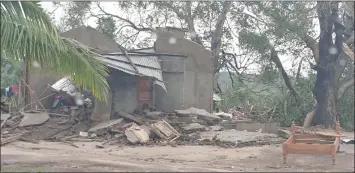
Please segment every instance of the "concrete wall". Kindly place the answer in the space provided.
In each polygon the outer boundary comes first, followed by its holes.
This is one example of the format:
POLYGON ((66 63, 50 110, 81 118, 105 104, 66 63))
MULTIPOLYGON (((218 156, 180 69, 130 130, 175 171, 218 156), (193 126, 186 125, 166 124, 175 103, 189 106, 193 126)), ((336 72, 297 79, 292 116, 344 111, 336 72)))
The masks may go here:
POLYGON ((49 87, 48 86, 53 84, 60 79, 52 76, 46 76, 41 73, 37 71, 30 71, 29 73, 29 77, 28 82, 29 80, 29 86, 32 91, 34 91, 30 98, 32 105, 31 105, 33 109, 35 109, 37 104, 38 108, 39 109, 43 109, 42 108, 37 100, 41 100, 40 99, 46 97, 47 98, 43 99, 39 102, 46 108, 44 109, 49 109, 52 107, 54 100, 55 96, 45 97, 51 95, 50 94, 56 93, 49 87))
POLYGON ((120 71, 119 70, 111 69, 110 71, 111 73, 108 79, 108 81, 112 91, 112 113, 119 111, 123 111, 129 113, 133 111, 137 108, 137 77, 120 71))
POLYGON ((67 38, 71 38, 76 40, 91 48, 98 49, 97 53, 106 53, 121 52, 116 42, 105 35, 96 30, 95 29, 88 26, 81 26, 62 33, 60 35, 67 38))
MULTIPOLYGON (((61 36, 74 39, 89 47, 93 48, 98 49, 97 53, 108 53, 119 52, 121 51, 115 42, 115 41, 109 38, 103 34, 92 28, 83 26, 81 27, 75 28, 66 32, 60 34, 61 36)), ((38 95, 42 93, 48 85, 51 85, 61 78, 57 78, 50 76, 48 76, 42 73, 38 73, 31 71, 29 75, 29 81, 31 89, 35 91, 38 95)), ((112 103, 97 103, 97 109, 94 110, 95 114, 90 118, 96 121, 105 120, 107 119, 107 115, 110 115, 111 111, 108 107, 112 103), (104 116, 101 119, 100 116, 104 116)), ((54 100, 54 97, 50 97, 40 102, 45 106, 46 109, 50 109, 54 100)), ((49 90, 44 93, 42 97, 53 92, 49 90)), ((36 100, 36 98, 32 96, 31 98, 32 102, 36 100)))
POLYGON ((96 100, 95 100, 93 112, 90 118, 93 121, 99 122, 106 121, 110 120, 111 116, 112 104, 112 93, 110 90, 107 97, 107 102, 103 102, 96 100))
MULTIPOLYGON (((166 53, 183 55, 187 56, 184 62, 184 70, 183 95, 183 99, 179 101, 176 99, 165 99, 163 104, 167 105, 172 104, 169 108, 178 108, 181 104, 185 108, 194 107, 206 110, 210 112, 212 111, 212 104, 213 82, 213 72, 214 68, 213 65, 212 52, 197 44, 180 36, 181 34, 176 35, 172 32, 164 30, 157 30, 158 39, 155 43, 155 51, 159 53, 166 53), (174 39, 177 41, 173 44, 170 44, 169 40, 174 39)), ((173 83, 168 84, 167 88, 168 92, 176 92, 176 95, 182 91, 180 90, 175 90, 174 86, 181 86, 181 75, 166 75, 166 71, 162 74, 165 75, 164 80, 168 80, 173 83), (173 78, 169 80, 168 77, 173 78)), ((167 65, 162 64, 163 70, 167 65)), ((169 57, 172 59, 175 57, 169 57)))
POLYGON ((160 109, 166 112, 173 112, 178 109, 183 109, 184 107, 184 63, 185 57, 160 56, 163 74, 163 78, 167 89, 167 92, 156 86, 155 102, 156 102, 155 106, 160 109))

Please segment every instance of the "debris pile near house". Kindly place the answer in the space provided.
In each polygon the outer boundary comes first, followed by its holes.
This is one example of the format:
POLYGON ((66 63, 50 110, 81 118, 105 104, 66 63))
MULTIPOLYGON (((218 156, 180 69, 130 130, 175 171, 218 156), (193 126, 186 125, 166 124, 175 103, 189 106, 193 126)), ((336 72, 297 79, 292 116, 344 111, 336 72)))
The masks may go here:
POLYGON ((15 140, 21 140, 36 143, 40 140, 60 141, 69 144, 74 147, 78 147, 72 142, 77 141, 83 142, 88 141, 98 141, 103 143, 97 148, 101 148, 107 145, 169 145, 173 146, 180 145, 219 145, 225 147, 230 147, 261 144, 263 140, 265 145, 281 139, 275 135, 253 132, 230 130, 224 130, 222 123, 226 121, 232 122, 236 120, 231 119, 227 120, 217 115, 208 112, 202 109, 192 108, 181 110, 177 110, 173 113, 160 112, 146 105, 142 109, 138 109, 131 114, 124 112, 116 112, 117 119, 107 121, 96 124, 90 121, 90 109, 72 106, 45 112, 46 111, 35 111, 21 112, 14 114, 1 114, 2 126, 2 132, 1 136, 3 145, 15 140))

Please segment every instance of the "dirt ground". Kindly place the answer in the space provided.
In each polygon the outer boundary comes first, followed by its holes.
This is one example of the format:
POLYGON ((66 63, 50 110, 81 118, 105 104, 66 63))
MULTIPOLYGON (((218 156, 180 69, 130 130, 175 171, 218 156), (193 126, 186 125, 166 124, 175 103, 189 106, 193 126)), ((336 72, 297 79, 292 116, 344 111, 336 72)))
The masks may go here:
POLYGON ((301 172, 308 171, 316 172, 320 171, 325 172, 354 172, 354 145, 341 145, 341 152, 336 155, 336 165, 331 165, 331 156, 326 156, 289 155, 287 165, 282 164, 282 152, 281 145, 276 145, 257 147, 249 147, 228 149, 211 146, 179 146, 175 147, 167 146, 142 147, 116 146, 111 146, 103 148, 96 148, 96 142, 89 142, 75 143, 80 147, 76 148, 64 143, 45 142, 41 141, 40 144, 35 144, 17 141, 1 147, 1 172, 16 171, 16 172, 23 171, 30 172, 65 171, 69 172, 94 171, 116 172, 121 171, 139 172, 176 171, 182 172, 187 171, 206 172, 210 171, 219 172, 238 172, 255 171, 274 172, 297 171, 301 172))

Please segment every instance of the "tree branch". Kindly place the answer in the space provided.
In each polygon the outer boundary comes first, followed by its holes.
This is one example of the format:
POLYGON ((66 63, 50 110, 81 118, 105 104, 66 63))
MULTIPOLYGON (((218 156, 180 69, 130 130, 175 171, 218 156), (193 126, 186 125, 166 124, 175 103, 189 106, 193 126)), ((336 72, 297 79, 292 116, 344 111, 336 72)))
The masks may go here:
POLYGON ((287 73, 286 72, 274 47, 271 47, 271 59, 275 64, 280 71, 284 80, 285 83, 287 87, 290 91, 291 93, 295 98, 298 103, 298 95, 296 91, 293 87, 290 79, 289 78, 287 73))
POLYGON ((117 15, 106 12, 100 5, 98 1, 97 3, 96 3, 101 12, 105 13, 103 14, 105 15, 100 14, 102 15, 95 15, 98 16, 104 16, 106 15, 111 16, 118 19, 123 21, 129 24, 130 24, 130 26, 134 29, 138 31, 154 31, 154 29, 150 28, 141 27, 141 28, 139 27, 131 21, 127 19, 121 17, 117 15))
POLYGON ((346 43, 343 43, 343 49, 345 54, 348 55, 354 62, 354 54, 352 50, 350 49, 346 43))
POLYGON ((310 48, 313 54, 315 60, 318 65, 319 57, 319 45, 317 41, 313 38, 308 35, 304 34, 299 34, 299 35, 301 38, 305 43, 308 48, 310 48))
MULTIPOLYGON (((212 56, 214 59, 214 63, 215 67, 218 63, 218 60, 219 54, 221 50, 221 39, 223 35, 223 28, 226 18, 226 16, 231 7, 231 2, 229 1, 225 1, 223 4, 223 8, 221 12, 218 17, 217 22, 215 26, 215 29, 212 35, 211 46, 212 56)), ((215 71, 215 73, 217 72, 219 71, 215 71)))
POLYGON ((306 56, 303 56, 300 61, 297 71, 295 79, 294 85, 296 85, 298 80, 299 80, 301 70, 303 61, 305 57, 306 56))

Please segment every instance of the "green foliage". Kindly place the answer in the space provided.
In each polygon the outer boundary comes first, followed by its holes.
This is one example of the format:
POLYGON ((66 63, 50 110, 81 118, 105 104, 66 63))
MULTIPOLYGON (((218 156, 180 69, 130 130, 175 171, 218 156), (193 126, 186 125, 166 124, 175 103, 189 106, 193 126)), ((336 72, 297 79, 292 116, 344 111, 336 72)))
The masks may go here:
POLYGON ((87 18, 87 16, 86 16, 90 9, 91 3, 91 1, 76 1, 74 2, 69 2, 66 9, 65 7, 65 11, 63 19, 62 17, 61 25, 63 28, 63 30, 69 30, 75 28, 79 26, 83 26, 85 21, 87 18))
POLYGON ((265 54, 267 54, 270 49, 270 44, 268 38, 264 35, 259 35, 255 33, 247 31, 248 30, 242 30, 239 34, 239 41, 242 46, 244 46, 245 49, 248 49, 256 51, 262 55, 265 54))
POLYGON ((340 123, 342 127, 350 131, 354 131, 354 86, 352 86, 352 87, 348 89, 346 94, 341 98, 338 104, 338 108, 340 117, 340 123))
POLYGON ((5 58, 10 58, 18 60, 25 58, 31 63, 35 62, 41 66, 40 71, 49 75, 53 75, 64 76, 68 75, 72 76, 75 83, 82 88, 92 88, 93 94, 101 100, 106 100, 107 94, 109 88, 106 79, 108 75, 106 66, 100 61, 95 58, 96 54, 92 53, 88 48, 74 40, 70 39, 62 38, 57 31, 56 27, 52 24, 50 19, 44 11, 32 3, 25 1, 1 1, 1 49, 8 56, 5 58))
POLYGON ((22 61, 20 61, 16 59, 10 58, 6 58, 6 57, 5 53, 2 53, 1 58, 1 86, 2 88, 11 86, 15 85, 19 85, 21 83, 22 69, 22 61))
POLYGON ((111 17, 101 17, 103 18, 99 18, 97 22, 98 25, 96 29, 110 38, 115 39, 116 37, 116 33, 115 33, 117 29, 115 22, 115 20, 111 17))

